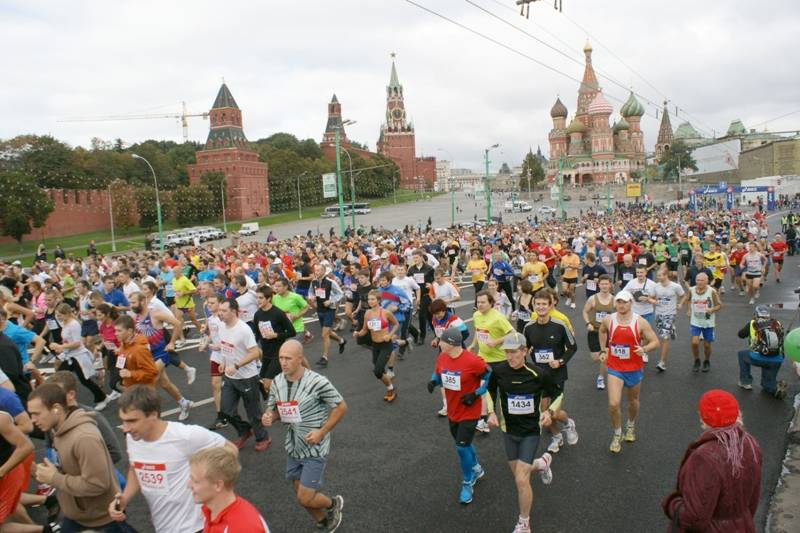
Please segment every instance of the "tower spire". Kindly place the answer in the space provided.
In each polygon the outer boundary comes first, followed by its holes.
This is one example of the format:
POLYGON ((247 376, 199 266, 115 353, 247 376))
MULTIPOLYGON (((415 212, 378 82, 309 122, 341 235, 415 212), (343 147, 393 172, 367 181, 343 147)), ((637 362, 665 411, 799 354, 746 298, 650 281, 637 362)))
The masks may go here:
POLYGON ((392 52, 390 55, 392 59, 391 73, 390 77, 389 88, 394 89, 402 90, 402 86, 399 82, 399 80, 396 69, 395 62, 396 53, 392 52))
POLYGON ((662 112, 661 121, 655 148, 655 157, 657 161, 660 160, 664 153, 669 150, 670 147, 673 143, 674 136, 669 115, 668 107, 668 103, 665 99, 662 112))
POLYGON ((583 77, 580 86, 578 96, 578 102, 576 114, 580 116, 586 115, 588 106, 594 99, 599 91, 599 84, 592 65, 592 48, 588 41, 583 50, 585 55, 585 67, 583 77))

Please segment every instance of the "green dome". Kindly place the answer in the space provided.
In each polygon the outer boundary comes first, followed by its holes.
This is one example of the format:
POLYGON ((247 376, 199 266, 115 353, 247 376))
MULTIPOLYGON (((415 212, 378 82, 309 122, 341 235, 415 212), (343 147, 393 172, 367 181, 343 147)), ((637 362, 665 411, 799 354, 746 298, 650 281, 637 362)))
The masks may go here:
POLYGON ((629 123, 625 120, 624 116, 623 118, 621 118, 619 122, 615 123, 613 130, 614 133, 618 133, 619 131, 626 130, 626 131, 630 129, 629 123))
POLYGON ((727 136, 745 135, 746 129, 741 120, 737 119, 732 121, 727 131, 727 136))
POLYGON ((632 91, 631 90, 629 97, 625 103, 620 110, 623 117, 628 117, 633 116, 640 117, 644 115, 645 109, 641 103, 637 100, 632 91))
POLYGON ((568 134, 577 133, 584 133, 587 129, 585 125, 580 121, 576 118, 573 119, 566 130, 568 134))
POLYGON ((700 133, 690 124, 690 122, 686 121, 679 125, 675 132, 674 137, 676 139, 696 139, 701 137, 700 133))

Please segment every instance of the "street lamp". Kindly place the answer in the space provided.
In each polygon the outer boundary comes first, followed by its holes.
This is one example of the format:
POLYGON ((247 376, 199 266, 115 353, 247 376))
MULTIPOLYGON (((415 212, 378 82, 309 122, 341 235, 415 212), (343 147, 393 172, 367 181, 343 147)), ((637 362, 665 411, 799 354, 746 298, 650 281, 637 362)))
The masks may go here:
POLYGON ((302 210, 300 190, 300 178, 309 173, 307 172, 309 171, 305 171, 299 175, 296 179, 297 185, 297 195, 298 205, 299 219, 302 219, 302 210))
POLYGON ((343 126, 353 124, 356 122, 349 120, 344 120, 340 125, 335 127, 336 170, 339 213, 340 236, 344 238, 345 230, 343 197, 343 189, 341 171, 341 159, 340 136, 340 131, 343 126))
POLYGON ((487 199, 487 224, 492 224, 492 219, 491 215, 492 211, 492 198, 491 185, 489 173, 489 163, 490 165, 489 154, 490 150, 497 148, 501 145, 496 143, 484 150, 485 168, 485 192, 487 199))
MULTIPOLYGON (((352 225, 353 231, 355 231, 356 225, 355 214, 355 193, 354 178, 352 164, 352 159, 349 153, 346 149, 342 149, 342 150, 348 158, 349 162, 350 185, 351 203, 351 215, 352 225)), ((350 121, 351 124, 356 121, 350 121)))
POLYGON ((159 233, 159 247, 161 252, 163 252, 164 248, 163 228, 162 221, 162 214, 156 174, 151 164, 146 158, 134 153, 131 157, 142 160, 147 164, 151 171, 153 176, 156 196, 158 229, 159 233))

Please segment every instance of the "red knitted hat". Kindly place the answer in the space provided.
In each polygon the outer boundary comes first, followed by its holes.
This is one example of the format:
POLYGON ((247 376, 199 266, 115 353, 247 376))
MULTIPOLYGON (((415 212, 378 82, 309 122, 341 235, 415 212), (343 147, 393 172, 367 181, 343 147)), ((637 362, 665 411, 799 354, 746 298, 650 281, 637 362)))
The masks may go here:
POLYGON ((706 392, 699 401, 698 408, 701 418, 705 424, 711 427, 724 427, 729 426, 735 423, 739 414, 739 406, 735 397, 728 392, 718 389, 713 389, 706 392))

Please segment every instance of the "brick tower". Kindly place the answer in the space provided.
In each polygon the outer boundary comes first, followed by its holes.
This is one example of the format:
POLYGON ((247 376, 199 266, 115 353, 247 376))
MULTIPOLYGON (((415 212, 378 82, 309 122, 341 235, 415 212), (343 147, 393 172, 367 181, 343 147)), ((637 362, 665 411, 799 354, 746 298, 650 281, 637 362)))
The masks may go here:
POLYGON ((406 112, 404 104, 403 88, 398 79, 394 58, 392 53, 392 64, 389 84, 386 88, 386 105, 385 122, 382 126, 377 146, 378 153, 385 155, 395 161, 400 169, 400 188, 419 188, 417 177, 415 146, 415 134, 413 125, 407 121, 406 112))
POLYGON ((674 135, 672 129, 667 106, 667 102, 665 100, 662 114, 662 118, 656 143, 655 148, 655 158, 656 162, 660 161, 664 153, 668 151, 672 144, 674 135))
MULTIPOLYGON (((227 86, 223 82, 210 111, 210 130, 204 150, 196 152, 196 163, 188 165, 189 180, 191 184, 198 183, 205 172, 222 172, 225 176, 226 192, 225 199, 227 219, 232 220, 241 220, 269 215, 269 189, 267 164, 259 161, 256 153, 251 150, 242 128, 242 113, 227 86)), ((211 191, 216 195, 220 191, 211 191)))

